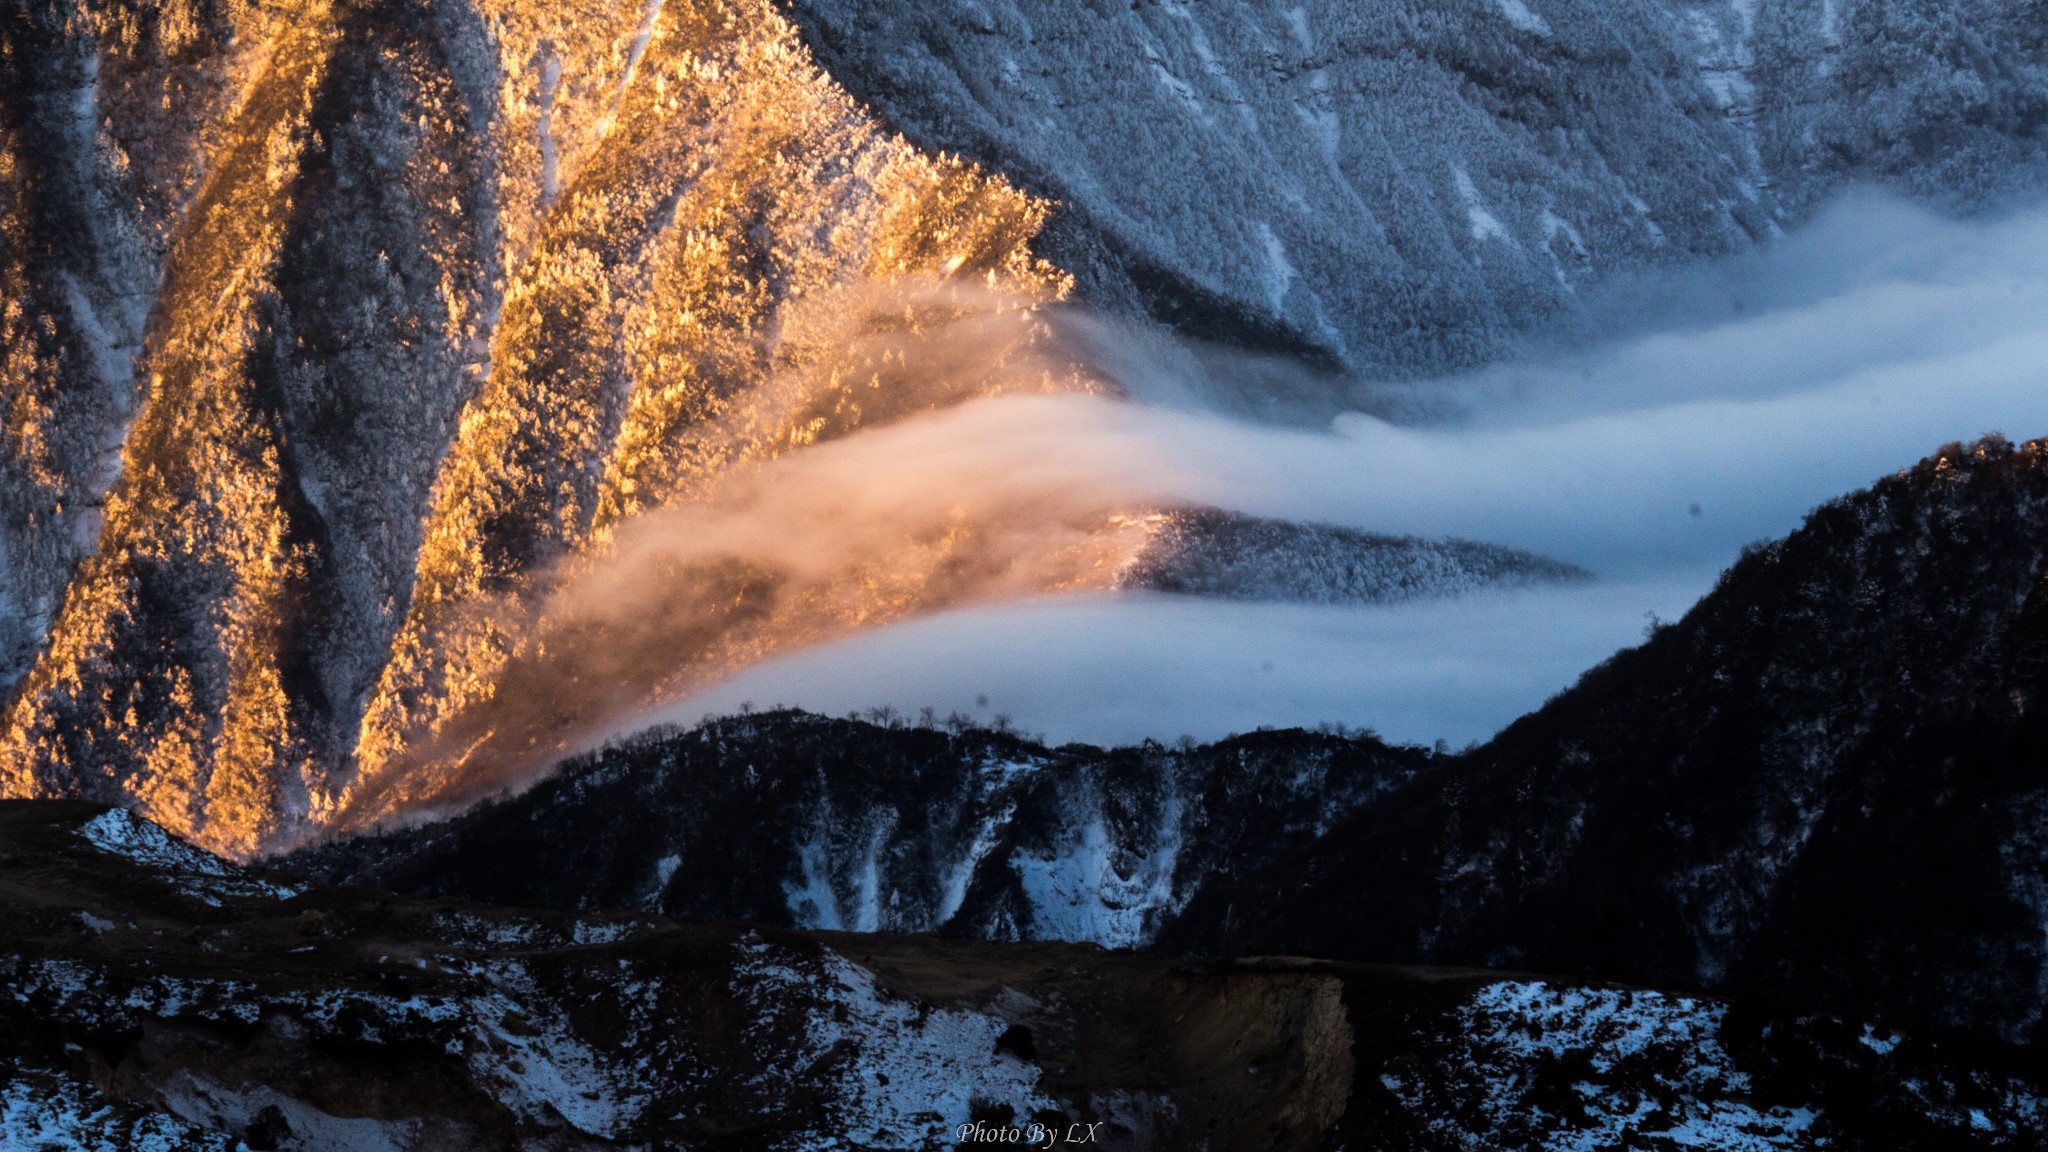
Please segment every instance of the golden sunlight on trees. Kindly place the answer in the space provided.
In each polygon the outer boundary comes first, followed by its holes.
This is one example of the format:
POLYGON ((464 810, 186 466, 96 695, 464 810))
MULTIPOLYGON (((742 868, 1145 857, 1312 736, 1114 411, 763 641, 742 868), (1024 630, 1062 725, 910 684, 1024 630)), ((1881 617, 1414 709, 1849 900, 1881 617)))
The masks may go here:
MULTIPOLYGON (((154 382, 126 439, 97 546, 78 568, 4 731, 9 795, 116 787, 167 827, 216 849, 247 855, 333 813, 361 779, 384 789, 433 760, 490 744, 514 682, 581 626, 542 607, 581 558, 610 547, 635 517, 708 499, 735 469, 973 395, 1091 389, 1036 312, 1071 286, 1029 249, 1049 206, 960 160, 923 154, 884 130, 813 63, 791 25, 767 1, 563 6, 448 1, 391 22, 365 4, 306 4, 215 26, 197 16, 79 24, 83 53, 112 49, 209 76, 231 109, 191 145, 203 183, 173 214, 141 374, 154 382), (354 494, 344 461, 382 470, 375 499, 354 494)), ((703 568, 704 595, 729 617, 679 660, 700 669, 641 689, 673 691, 710 661, 734 661, 944 596, 931 576, 960 552, 959 528, 929 536, 898 574, 874 559, 764 610, 758 573, 703 568), (734 624, 765 610, 811 621, 776 629, 734 624)), ((9 410, 17 440, 46 425, 28 395, 9 410)))

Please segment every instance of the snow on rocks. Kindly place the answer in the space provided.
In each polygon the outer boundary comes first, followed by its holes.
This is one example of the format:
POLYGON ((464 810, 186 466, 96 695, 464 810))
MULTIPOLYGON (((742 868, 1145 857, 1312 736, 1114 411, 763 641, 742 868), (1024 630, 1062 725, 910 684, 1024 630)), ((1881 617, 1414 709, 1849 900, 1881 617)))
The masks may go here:
POLYGON ((80 825, 76 833, 99 851, 123 858, 176 883, 187 895, 210 905, 219 905, 222 899, 287 899, 299 893, 296 888, 255 879, 230 863, 174 837, 155 824, 124 809, 111 809, 80 825))
POLYGON ((607 1059, 579 1037, 557 1003, 541 990, 526 967, 515 961, 503 960, 480 965, 476 970, 493 990, 463 1002, 463 1017, 478 1041, 471 1048, 469 1063, 479 1082, 492 1086, 499 1100, 514 1112, 543 1122, 551 1113, 592 1135, 612 1137, 638 1113, 644 1102, 607 1059))
POLYGON ((1180 846, 1178 799, 1169 795, 1165 818, 1152 844, 1121 846, 1112 840, 1108 827, 1099 817, 1081 825, 1076 835, 1045 857, 1022 852, 1010 861, 1029 903, 1033 936, 1044 939, 1094 942, 1110 948, 1133 948, 1148 943, 1165 917, 1178 910, 1185 898, 1175 894, 1175 866, 1180 846))
POLYGON ((1009 1023, 989 1012, 908 1002, 880 990, 873 973, 828 950, 810 958, 755 938, 736 946, 742 958, 735 974, 742 998, 760 1007, 765 1021, 785 1012, 792 1001, 802 1004, 797 1044, 790 1047, 782 1030, 758 1029, 756 1039, 773 1075, 795 1078, 825 1071, 835 1084, 834 1128, 797 1137, 796 1146, 827 1148, 919 1149, 938 1146, 979 1107, 1007 1107, 1013 1116, 1028 1116, 1055 1106, 1037 1087, 1041 1071, 998 1045, 1009 1023))
POLYGON ((1594 1152, 1648 1139, 1729 1152, 1754 1152, 1810 1146, 1804 1136, 1816 1117, 1805 1109, 1761 1108, 1743 1098, 1751 1086, 1720 1042, 1720 1028, 1728 1010, 1724 1004, 1655 992, 1560 986, 1538 981, 1503 981, 1480 988, 1456 1013, 1460 1023, 1448 1080, 1425 1084, 1390 1075, 1385 1084, 1413 1109, 1429 1111, 1432 1128, 1466 1149, 1516 1148, 1533 1152, 1594 1152), (1469 1106, 1445 1107, 1454 1096, 1469 1106))
POLYGON ((247 1147, 232 1136, 208 1130, 168 1114, 119 1105, 88 1084, 50 1070, 9 1062, 0 1064, 0 1152, 232 1152, 247 1147))

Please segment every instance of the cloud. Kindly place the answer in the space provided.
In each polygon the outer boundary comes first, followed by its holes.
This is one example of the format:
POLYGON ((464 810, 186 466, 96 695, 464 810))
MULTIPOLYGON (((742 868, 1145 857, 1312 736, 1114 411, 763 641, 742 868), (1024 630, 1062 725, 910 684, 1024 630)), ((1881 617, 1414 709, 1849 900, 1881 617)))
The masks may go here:
POLYGON ((1297 604, 1216 602, 1152 594, 1066 596, 946 613, 766 662, 623 728, 656 722, 689 724, 708 716, 788 703, 835 715, 887 705, 914 719, 923 707, 988 723, 1003 715, 1019 729, 1061 741, 1115 744, 1190 736, 1203 741, 1257 728, 1341 723, 1402 742, 1463 744, 1486 737, 1622 646, 1638 642, 1651 615, 1675 619, 1698 593, 1689 579, 1549 587, 1362 609, 1297 604))
MULTIPOLYGON (((1347 609, 1215 604, 1138 596, 986 608, 908 624, 764 665, 660 714, 685 721, 752 701, 842 711, 879 705, 950 712, 984 694, 1021 726, 1059 740, 1206 737, 1260 725, 1342 721, 1413 741, 1480 739, 1570 684, 1582 670, 1639 637, 1647 615, 1679 616, 1748 542, 1789 533, 1812 507, 1908 465, 1947 442, 1999 430, 2018 439, 2048 434, 2048 211, 1960 223, 1881 199, 1854 199, 1762 256, 1634 284, 1594 306, 1609 337, 1427 386, 1437 418, 1407 425, 1350 413, 1324 433, 1246 424, 1189 409, 1062 397, 1054 451, 1143 462, 1164 497, 1392 533, 1466 537, 1528 549, 1593 569, 1602 582, 1589 589, 1530 589, 1420 605, 1347 609)), ((1410 388, 1384 389, 1401 407, 1410 388)))
MULTIPOLYGON (((1261 725, 1331 721, 1374 727, 1400 740, 1481 739, 1641 633, 1647 613, 1677 616, 1747 542, 1791 531, 1807 511, 1955 439, 2048 433, 2048 212, 1959 224, 1880 200, 1849 201, 1766 256, 1645 281, 1589 306, 1606 338, 1533 354, 1520 362, 1426 386, 1360 386, 1379 409, 1431 413, 1404 424, 1359 413, 1340 415, 1328 428, 1247 423, 1199 408, 1189 374, 1236 367, 1270 380, 1293 370, 1205 355, 1097 319, 1030 314, 1023 342, 1002 305, 890 335, 880 351, 855 339, 854 357, 895 366, 882 417, 848 421, 836 440, 777 442, 782 415, 688 500, 620 522, 605 547, 555 572, 493 699, 461 718, 369 810, 451 804, 528 779, 565 751, 654 720, 688 720, 750 700, 835 710, 972 711, 976 696, 1055 740, 1207 737, 1261 725), (1593 571, 1594 587, 1497 592, 1398 608, 1212 604, 1101 592, 1142 543, 1121 514, 1172 503, 1396 533, 1497 542, 1593 571), (1106 379, 1134 398, 1077 390, 1106 379), (1096 593, 1067 603, 1036 599, 1049 592, 1096 593)), ((830 348, 805 371, 837 388, 830 348)))

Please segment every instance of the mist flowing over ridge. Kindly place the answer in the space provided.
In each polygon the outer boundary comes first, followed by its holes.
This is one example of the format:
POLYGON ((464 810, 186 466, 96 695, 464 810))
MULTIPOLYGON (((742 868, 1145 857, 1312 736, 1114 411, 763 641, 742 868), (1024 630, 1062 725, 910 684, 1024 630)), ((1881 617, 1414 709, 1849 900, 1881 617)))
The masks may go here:
POLYGON ((1790 532, 1813 507, 1922 459, 1933 446, 1998 430, 2048 429, 2048 215, 2037 208, 1960 221, 1887 197, 1845 196, 1770 248, 1740 259, 1615 281, 1599 290, 1605 339, 1564 339, 1526 357, 1460 376, 1373 386, 1408 422, 1348 412, 1323 431, 1229 420, 1165 396, 1170 356, 1123 355, 1116 378, 1152 406, 1047 397, 1041 407, 1063 414, 1049 450, 1085 457, 1145 457, 1182 502, 1407 536, 1448 536, 1521 549, 1591 571, 1593 583, 1548 583, 1353 611, 1304 604, 1195 602, 1157 597, 1072 596, 956 610, 765 661, 653 715, 684 726, 753 701, 839 714, 879 707, 1010 717, 1058 743, 1218 738, 1262 725, 1349 723, 1410 743, 1483 741, 1565 688, 1616 649, 1636 642, 1647 621, 1680 617, 1753 542, 1790 532))
MULTIPOLYGON (((135 16, 82 7, 43 51, 88 60, 105 78, 66 91, 89 105, 101 88, 188 83, 217 94, 193 124, 151 135, 113 108, 70 145, 79 163, 137 172, 128 152, 192 174, 184 185, 151 184, 167 220, 153 249, 163 261, 134 380, 119 382, 134 416, 97 535, 63 534, 85 548, 40 550, 48 562, 8 565, 19 624, 49 631, 42 655, 20 684, 6 734, 11 792, 69 790, 118 795, 212 844, 245 852, 480 694, 487 697, 512 640, 497 628, 492 603, 605 527, 759 444, 769 451, 859 423, 850 389, 871 381, 829 374, 782 414, 794 423, 717 443, 709 460, 671 449, 673 430, 717 422, 780 364, 802 362, 807 338, 836 350, 834 293, 921 272, 998 281, 1022 301, 1052 299, 1060 277, 1022 249, 1044 207, 965 165, 921 155, 885 133, 810 65, 793 29, 765 4, 581 12, 515 6, 326 4, 262 11, 171 8, 135 16)), ((95 440, 121 434, 122 404, 76 413, 95 440)), ((42 516, 21 515, 10 557, 34 558, 42 516)), ((49 197, 63 172, 16 165, 49 197)), ((66 380, 10 377, 70 400, 66 380)), ((78 516, 94 493, 52 498, 78 516)))
POLYGON ((875 711, 866 722, 786 712, 731 716, 688 730, 649 730, 572 762, 533 790, 434 824, 327 845, 286 862, 311 879, 522 904, 629 907, 687 917, 988 938, 1082 940, 1117 948, 1514 968, 1746 996, 1908 1028, 1956 1028, 2037 1047, 2047 1035, 2048 791, 2039 756, 2048 655, 2048 441, 1950 446, 1907 471, 1816 509, 1798 532, 1750 550, 1685 618, 1661 626, 1489 741, 1457 753, 1388 744, 1369 732, 1268 730, 1198 745, 1052 746, 1012 733, 875 711))

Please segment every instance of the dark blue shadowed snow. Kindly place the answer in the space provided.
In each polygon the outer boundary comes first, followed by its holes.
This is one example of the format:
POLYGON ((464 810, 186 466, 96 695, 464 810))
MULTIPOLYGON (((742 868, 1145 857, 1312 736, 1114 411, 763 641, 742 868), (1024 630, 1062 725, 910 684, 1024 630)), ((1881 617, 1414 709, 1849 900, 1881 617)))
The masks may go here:
POLYGON ((2000 431, 2017 440, 2048 434, 2048 212, 1968 224, 1943 221, 1889 202, 1847 203, 1763 258, 1628 289, 1626 315, 1611 301, 1625 338, 1437 384, 1430 402, 1456 417, 1407 427, 1348 413, 1324 433, 1251 426, 1201 413, 1082 397, 1008 397, 926 417, 915 430, 877 430, 876 450, 932 438, 956 446, 996 434, 1036 446, 1038 468, 1062 468, 1146 499, 1181 499, 1266 516, 1325 521, 1378 532, 1460 537, 1528 549, 1593 570, 1595 585, 1502 592, 1395 606, 1344 608, 1208 602, 1136 594, 1024 603, 949 613, 773 660, 664 712, 662 719, 689 721, 751 701, 839 712, 884 705, 1009 718, 1056 741, 1206 738, 1260 726, 1342 722, 1406 741, 1479 740, 1569 685, 1588 667, 1641 637, 1648 615, 1680 616, 1748 542, 1789 533, 1816 504, 1863 487, 1951 442, 2000 431))

